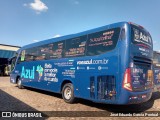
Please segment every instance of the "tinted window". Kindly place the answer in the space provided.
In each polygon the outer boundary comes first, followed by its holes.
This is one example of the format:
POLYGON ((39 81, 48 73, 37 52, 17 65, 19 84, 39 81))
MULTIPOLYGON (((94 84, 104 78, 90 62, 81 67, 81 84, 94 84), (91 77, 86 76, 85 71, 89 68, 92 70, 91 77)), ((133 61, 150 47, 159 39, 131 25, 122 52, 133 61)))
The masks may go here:
MULTIPOLYGON (((36 47, 34 48, 30 48, 25 50, 25 61, 29 61, 36 60, 37 54, 37 48, 36 47)), ((21 58, 21 60, 22 60, 22 59, 21 58)))
POLYGON ((62 42, 58 42, 44 45, 32 48, 27 49, 23 51, 22 50, 20 61, 23 62, 21 61, 26 61, 41 60, 54 59, 58 58, 62 58, 63 54, 63 52, 65 44, 64 45, 65 41, 60 41, 62 42))
POLYGON ((26 61, 25 60, 25 50, 23 50, 20 55, 20 62, 26 61))
POLYGON ((63 50, 65 49, 65 41, 59 41, 61 42, 57 42, 53 44, 53 54, 49 57, 53 59, 58 58, 62 58, 63 54, 63 50))
POLYGON ((75 57, 84 56, 85 54, 85 48, 87 36, 88 35, 84 36, 83 36, 67 40, 66 39, 66 44, 65 57, 75 57))
POLYGON ((131 24, 131 38, 133 43, 137 45, 146 46, 152 48, 152 40, 150 34, 143 29, 137 26, 131 24))
POLYGON ((109 29, 104 31, 93 33, 88 35, 87 48, 87 55, 91 56, 92 55, 96 55, 101 54, 108 51, 113 50, 116 46, 119 36, 120 32, 120 28, 112 28, 114 29, 109 29))
POLYGON ((51 59, 50 55, 51 57, 53 54, 53 45, 55 44, 52 43, 50 44, 48 44, 37 47, 37 55, 36 60, 42 60, 47 59, 51 59))
POLYGON ((11 70, 13 70, 15 66, 16 58, 15 56, 13 59, 12 57, 11 64, 11 70))
POLYGON ((57 42, 41 46, 40 46, 37 48, 38 50, 37 54, 38 53, 36 60, 51 59, 62 58, 64 46, 65 41, 60 41, 62 42, 57 42))
MULTIPOLYGON (((25 50, 22 50, 20 53, 20 54, 17 61, 19 63, 25 61, 25 50)), ((18 56, 18 53, 16 53, 16 56, 18 56)))

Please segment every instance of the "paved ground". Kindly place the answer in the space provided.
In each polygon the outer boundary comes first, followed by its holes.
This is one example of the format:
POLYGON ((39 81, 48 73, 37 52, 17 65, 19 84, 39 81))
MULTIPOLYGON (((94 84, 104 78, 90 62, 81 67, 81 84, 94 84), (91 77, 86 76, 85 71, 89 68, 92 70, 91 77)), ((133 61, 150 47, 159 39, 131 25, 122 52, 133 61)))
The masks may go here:
MULTIPOLYGON (((22 89, 18 89, 15 85, 10 83, 9 81, 9 77, 0 77, 0 111, 37 111, 35 112, 42 111, 69 111, 64 113, 64 115, 72 115, 81 114, 82 116, 87 115, 95 115, 99 112, 102 116, 96 117, 87 117, 89 118, 83 117, 54 117, 42 118, 43 119, 58 119, 56 120, 63 119, 85 119, 83 120, 90 119, 113 119, 111 120, 119 119, 123 119, 124 120, 124 117, 101 117, 105 114, 109 114, 114 113, 118 111, 122 113, 123 112, 128 112, 126 113, 132 112, 137 110, 142 112, 149 111, 160 111, 160 93, 154 93, 152 97, 148 102, 138 105, 121 106, 115 105, 111 105, 94 103, 89 101, 80 99, 74 104, 69 104, 65 103, 61 97, 61 95, 53 93, 47 92, 42 91, 29 88, 22 89), (87 111, 85 112, 70 112, 72 111, 87 111), (94 112, 87 112, 89 111, 96 111, 94 112)), ((151 119, 155 120, 156 119, 160 119, 160 117, 143 117, 143 119, 151 119)), ((125 117, 125 119, 139 119, 139 117, 125 117)), ((62 112, 58 113, 54 112, 50 112, 53 114, 59 114, 59 116, 61 116, 62 112)), ((46 113, 49 114, 51 113, 46 113)))

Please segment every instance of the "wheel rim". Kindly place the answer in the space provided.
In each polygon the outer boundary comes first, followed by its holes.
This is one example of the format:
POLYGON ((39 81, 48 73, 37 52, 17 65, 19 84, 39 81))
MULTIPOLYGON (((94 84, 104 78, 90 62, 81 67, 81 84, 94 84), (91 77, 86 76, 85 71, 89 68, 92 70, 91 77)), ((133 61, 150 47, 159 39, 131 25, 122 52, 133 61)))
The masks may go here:
POLYGON ((64 95, 65 99, 69 100, 71 98, 72 92, 70 87, 66 87, 66 89, 64 91, 64 95))

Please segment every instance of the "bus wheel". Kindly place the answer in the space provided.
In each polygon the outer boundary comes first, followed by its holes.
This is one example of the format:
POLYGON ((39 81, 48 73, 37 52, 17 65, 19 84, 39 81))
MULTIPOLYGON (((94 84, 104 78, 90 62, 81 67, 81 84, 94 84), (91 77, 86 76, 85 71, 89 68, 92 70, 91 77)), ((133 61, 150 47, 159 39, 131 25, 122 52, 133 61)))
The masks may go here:
POLYGON ((74 103, 75 100, 74 93, 73 85, 70 83, 68 83, 64 85, 62 91, 62 96, 65 102, 70 103, 74 103))
POLYGON ((18 77, 17 84, 18 88, 21 89, 23 88, 21 79, 19 78, 18 77))

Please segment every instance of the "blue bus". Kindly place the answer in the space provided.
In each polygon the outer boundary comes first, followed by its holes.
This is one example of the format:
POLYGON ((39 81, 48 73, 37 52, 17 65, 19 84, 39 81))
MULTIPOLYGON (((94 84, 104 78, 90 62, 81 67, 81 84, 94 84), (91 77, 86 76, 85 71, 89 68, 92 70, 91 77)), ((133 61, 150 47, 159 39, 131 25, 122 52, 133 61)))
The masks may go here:
POLYGON ((156 51, 154 51, 153 54, 153 61, 154 75, 154 92, 160 91, 160 52, 156 51))
POLYGON ((151 37, 149 33, 146 29, 139 25, 129 22, 119 22, 83 32, 51 39, 42 41, 24 46, 18 50, 16 56, 12 60, 12 71, 10 75, 10 82, 17 84, 20 89, 25 86, 30 87, 62 94, 64 101, 68 103, 73 103, 76 98, 83 98, 95 102, 113 104, 136 104, 144 102, 149 100, 152 94, 153 78, 153 69, 152 65, 153 51, 153 46, 151 37))

